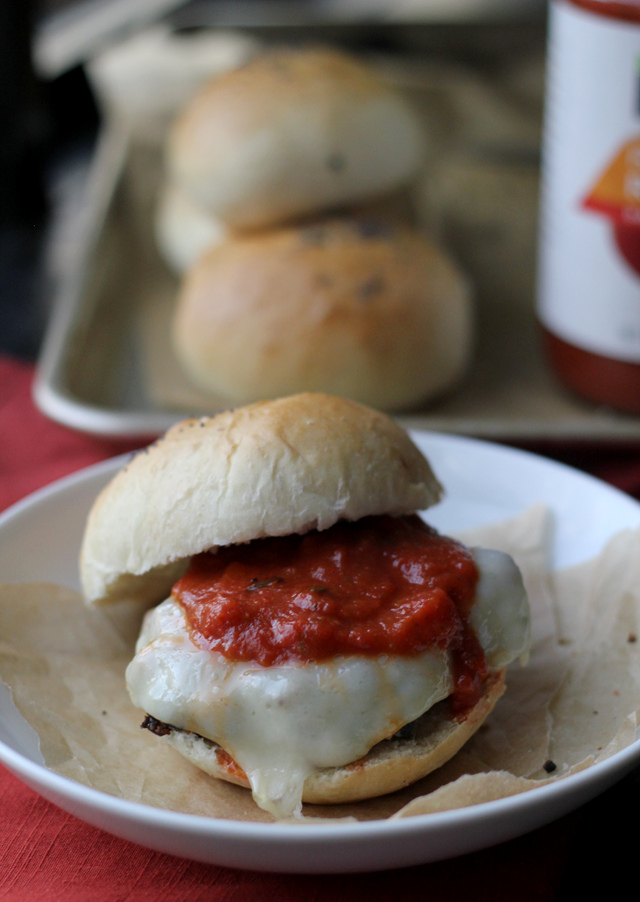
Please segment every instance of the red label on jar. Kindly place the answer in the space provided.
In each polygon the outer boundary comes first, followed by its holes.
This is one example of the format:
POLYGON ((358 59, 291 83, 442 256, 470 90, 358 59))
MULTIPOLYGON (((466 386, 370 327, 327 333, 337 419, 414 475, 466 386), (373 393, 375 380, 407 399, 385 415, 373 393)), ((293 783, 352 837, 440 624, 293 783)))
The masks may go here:
MULTIPOLYGON (((577 348, 618 361, 640 364, 640 258, 637 228, 640 221, 640 123, 639 98, 640 25, 594 12, 564 0, 552 4, 549 45, 548 84, 545 134, 538 307, 541 322, 554 336, 577 348)), ((598 3, 603 10, 610 4, 598 3)))

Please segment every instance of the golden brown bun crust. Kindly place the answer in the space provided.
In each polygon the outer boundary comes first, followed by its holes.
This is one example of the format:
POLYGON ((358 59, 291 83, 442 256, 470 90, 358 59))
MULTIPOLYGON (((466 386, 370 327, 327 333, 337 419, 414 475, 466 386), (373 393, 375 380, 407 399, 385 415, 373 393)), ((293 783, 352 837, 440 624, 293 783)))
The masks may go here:
POLYGON ((133 459, 99 495, 90 512, 81 550, 80 569, 83 589, 87 602, 101 602, 132 596, 153 604, 165 598, 191 555, 216 547, 271 536, 328 528, 339 519, 355 520, 364 516, 385 513, 400 515, 426 508, 440 499, 441 489, 427 462, 403 429, 386 416, 353 402, 318 394, 302 394, 177 424, 159 441, 133 459))
POLYGON ((471 353, 473 323, 468 284, 450 260, 425 237, 398 221, 364 217, 330 219, 232 240, 202 256, 183 283, 174 320, 174 349, 187 374, 200 387, 237 404, 304 391, 320 391, 343 396, 383 409, 396 411, 429 400, 450 388, 464 373, 471 353))
MULTIPOLYGON (((349 765, 322 770, 308 777, 304 784, 303 802, 311 804, 338 804, 373 798, 399 790, 426 776, 452 758, 484 722, 505 690, 505 671, 501 670, 488 677, 482 697, 461 721, 450 719, 446 702, 437 705, 418 720, 416 738, 409 740, 388 740, 376 745, 367 756, 349 765)), ((249 783, 229 756, 216 754, 216 746, 191 733, 173 731, 164 739, 195 765, 213 777, 247 787, 249 783)))
POLYGON ((339 51, 326 49, 270 50, 238 69, 215 79, 198 93, 177 121, 168 141, 167 164, 172 178, 229 225, 239 228, 263 227, 328 208, 347 204, 392 191, 415 177, 423 159, 424 139, 420 122, 401 96, 384 84, 371 68, 339 51))

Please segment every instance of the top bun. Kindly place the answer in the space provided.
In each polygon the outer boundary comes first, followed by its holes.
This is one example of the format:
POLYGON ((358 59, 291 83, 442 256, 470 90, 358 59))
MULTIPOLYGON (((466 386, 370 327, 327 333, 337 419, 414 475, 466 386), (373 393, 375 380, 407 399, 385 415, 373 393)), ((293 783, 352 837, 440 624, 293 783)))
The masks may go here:
POLYGON ((182 421, 124 467, 100 494, 90 513, 81 550, 80 569, 85 599, 91 603, 134 597, 150 604, 166 598, 192 555, 221 546, 260 538, 328 528, 340 519, 356 520, 364 516, 382 514, 402 515, 424 509, 440 500, 441 488, 425 458, 402 429, 386 416, 354 402, 319 394, 302 394, 218 414, 214 417, 182 421))
POLYGON ((417 174, 425 151, 421 123, 403 98, 365 65, 339 52, 324 49, 306 50, 285 50, 267 52, 240 68, 213 80, 197 94, 179 117, 169 137, 167 161, 171 179, 182 186, 223 221, 236 228, 257 228, 387 193, 411 181, 417 174))

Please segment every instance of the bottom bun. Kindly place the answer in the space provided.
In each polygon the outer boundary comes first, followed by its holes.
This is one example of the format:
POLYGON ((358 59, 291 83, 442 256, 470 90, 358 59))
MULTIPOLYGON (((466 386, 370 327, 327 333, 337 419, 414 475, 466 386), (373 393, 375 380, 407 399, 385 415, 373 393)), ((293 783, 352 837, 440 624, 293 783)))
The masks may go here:
MULTIPOLYGON (((324 769, 309 776, 305 782, 302 801, 311 804, 334 804, 358 801, 387 794, 403 788, 426 776, 452 758, 484 722, 505 690, 505 669, 490 675, 486 681, 483 694, 477 704, 460 719, 452 718, 447 700, 434 706, 415 722, 415 734, 411 739, 393 738, 380 742, 364 757, 344 766, 324 769)), ((168 727, 160 732, 164 739, 192 763, 211 776, 249 788, 249 782, 240 767, 220 746, 194 733, 168 727)))

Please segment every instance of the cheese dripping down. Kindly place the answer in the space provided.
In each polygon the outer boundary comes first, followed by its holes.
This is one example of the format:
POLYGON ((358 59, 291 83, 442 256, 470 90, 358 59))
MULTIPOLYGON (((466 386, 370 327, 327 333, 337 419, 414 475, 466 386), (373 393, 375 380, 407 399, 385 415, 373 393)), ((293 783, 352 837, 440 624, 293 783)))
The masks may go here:
MULTIPOLYGON (((206 737, 226 750, 247 775, 256 803, 279 819, 300 814, 305 779, 317 770, 346 765, 364 756, 373 746, 417 718, 452 692, 453 680, 448 652, 434 649, 412 656, 343 656, 327 662, 270 667, 227 661, 221 654, 199 648, 192 642, 182 608, 170 598, 147 614, 126 679, 133 703, 158 720, 206 737)), ((481 574, 470 621, 483 647, 490 669, 499 669, 527 653, 530 641, 528 604, 520 573, 509 556, 500 552, 474 549, 472 554, 481 574)))

